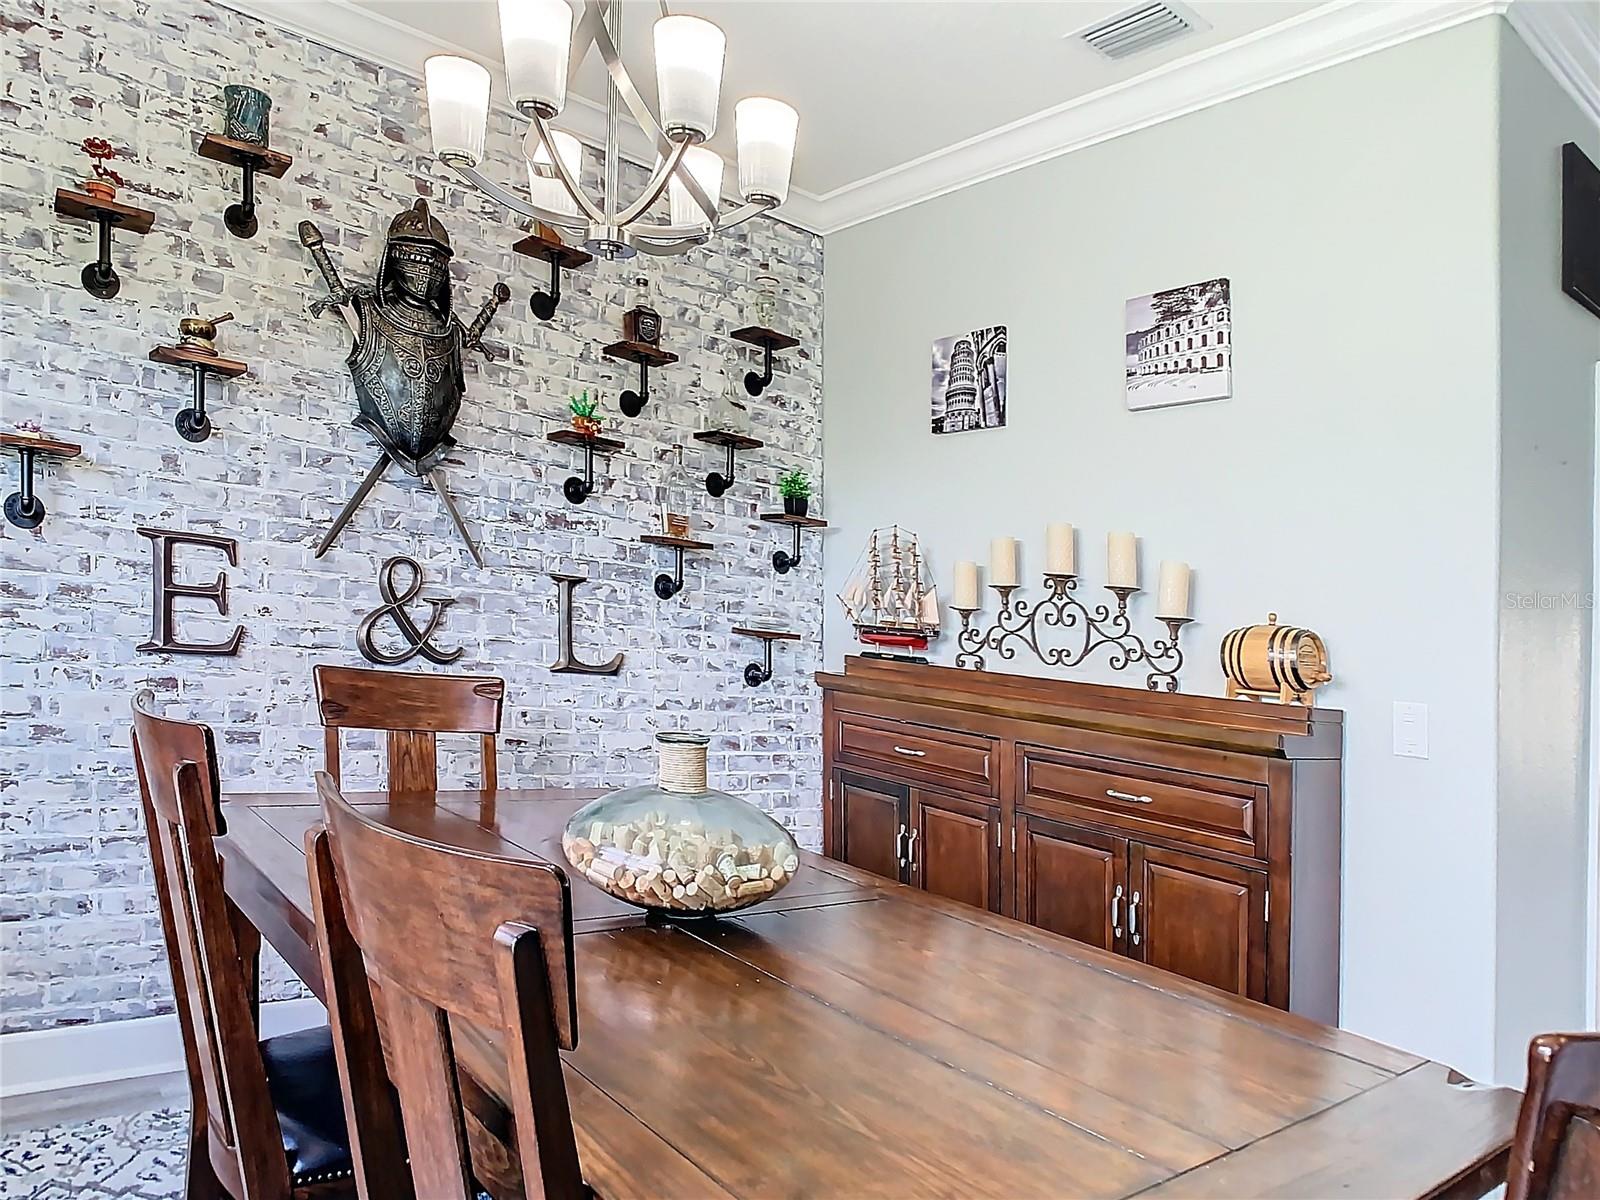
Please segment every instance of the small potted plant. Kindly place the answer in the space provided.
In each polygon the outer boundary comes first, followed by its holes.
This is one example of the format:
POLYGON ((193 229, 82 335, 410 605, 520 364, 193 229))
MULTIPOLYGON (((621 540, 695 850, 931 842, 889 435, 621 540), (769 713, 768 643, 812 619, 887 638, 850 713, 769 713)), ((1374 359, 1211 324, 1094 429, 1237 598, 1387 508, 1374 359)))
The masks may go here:
POLYGON ((108 141, 102 138, 91 137, 83 140, 82 149, 93 161, 93 178, 86 180, 83 186, 86 193, 97 199, 108 201, 114 200, 118 188, 126 183, 118 173, 104 165, 105 160, 115 157, 116 151, 108 141))
POLYGON ((812 490, 812 485, 806 472, 798 468, 784 472, 779 479, 778 484, 786 515, 802 517, 807 515, 809 500, 812 490))
POLYGON ((591 438, 600 436, 603 420, 598 414, 600 402, 598 395, 592 399, 586 389, 581 395, 569 397, 569 405, 572 415, 571 421, 573 429, 586 437, 591 438))

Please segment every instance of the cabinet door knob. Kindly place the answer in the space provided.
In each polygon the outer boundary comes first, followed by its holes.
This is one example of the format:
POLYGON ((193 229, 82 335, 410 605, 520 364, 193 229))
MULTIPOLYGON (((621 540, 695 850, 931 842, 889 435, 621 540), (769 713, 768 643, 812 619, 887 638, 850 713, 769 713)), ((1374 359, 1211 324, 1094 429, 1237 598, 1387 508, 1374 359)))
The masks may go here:
POLYGON ((896 745, 893 748, 893 752, 904 756, 917 757, 925 757, 927 752, 920 750, 912 749, 896 745))
POLYGON ((1132 803, 1148 804, 1153 803, 1153 798, 1146 795, 1138 795, 1113 789, 1107 789, 1105 793, 1107 797, 1132 803))
POLYGON ((1110 915, 1113 937, 1118 939, 1122 934, 1120 926, 1120 908, 1124 891, 1123 885, 1117 884, 1113 893, 1110 906, 1110 915))
POLYGON ((1140 891, 1134 891, 1130 897, 1128 930, 1133 945, 1139 945, 1141 940, 1137 924, 1137 912, 1141 897, 1140 891))

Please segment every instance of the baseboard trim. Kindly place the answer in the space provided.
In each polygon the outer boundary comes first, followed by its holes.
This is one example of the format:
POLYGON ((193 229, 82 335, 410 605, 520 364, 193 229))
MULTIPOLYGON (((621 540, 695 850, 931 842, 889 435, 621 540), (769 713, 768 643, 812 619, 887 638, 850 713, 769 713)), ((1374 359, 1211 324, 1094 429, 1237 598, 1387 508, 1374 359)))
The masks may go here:
MULTIPOLYGON (((126 1020, 22 1032, 0 1036, 0 1097, 10 1097, 181 1071, 185 1068, 181 1037, 175 1013, 126 1020)), ((265 1003, 260 1007, 263 1038, 327 1023, 325 1010, 314 997, 265 1003)))

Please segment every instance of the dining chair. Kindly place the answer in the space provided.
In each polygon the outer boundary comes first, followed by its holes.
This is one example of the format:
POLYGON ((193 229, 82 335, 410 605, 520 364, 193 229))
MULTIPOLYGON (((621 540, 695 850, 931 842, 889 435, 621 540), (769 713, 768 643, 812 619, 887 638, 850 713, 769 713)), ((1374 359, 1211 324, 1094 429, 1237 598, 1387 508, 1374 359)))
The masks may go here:
POLYGON ((1512 1144, 1506 1183, 1506 1200, 1591 1200, 1600 1195, 1600 1033, 1538 1035, 1530 1042, 1528 1078, 1512 1144))
POLYGON ((186 1200, 308 1200, 355 1194, 331 1031, 325 1027, 258 1039, 255 974, 260 936, 226 897, 214 839, 225 832, 219 805, 220 785, 213 733, 205 724, 165 718, 153 711, 154 695, 146 690, 133 699, 133 750, 192 1098, 186 1200))
POLYGON ((437 786, 437 733, 475 733, 480 734, 483 789, 494 789, 498 780, 495 735, 499 732, 505 692, 505 681, 499 677, 426 674, 316 665, 314 671, 319 717, 325 729, 325 767, 337 784, 340 780, 340 728, 387 731, 388 789, 391 793, 434 790, 437 786))
MULTIPOLYGON (((401 1111, 413 1190, 398 1194, 436 1200, 466 1200, 475 1194, 462 1096, 477 1084, 460 1072, 453 1033, 464 1025, 483 1031, 503 1051, 506 1086, 523 1193, 548 1200, 578 1200, 592 1195, 582 1178, 559 1050, 576 1047, 577 1027, 570 890, 566 874, 555 865, 443 847, 379 824, 346 802, 329 773, 316 775, 325 826, 308 833, 307 858, 335 1039, 354 1061, 368 1061, 385 1051, 401 1111)), ((372 1123, 359 1112, 351 1123, 356 1160, 393 1164, 396 1139, 390 1132, 376 1149, 365 1142, 372 1123)), ((364 1184, 363 1198, 397 1194, 364 1184)), ((357 1080, 345 1079, 352 1096, 357 1080)))

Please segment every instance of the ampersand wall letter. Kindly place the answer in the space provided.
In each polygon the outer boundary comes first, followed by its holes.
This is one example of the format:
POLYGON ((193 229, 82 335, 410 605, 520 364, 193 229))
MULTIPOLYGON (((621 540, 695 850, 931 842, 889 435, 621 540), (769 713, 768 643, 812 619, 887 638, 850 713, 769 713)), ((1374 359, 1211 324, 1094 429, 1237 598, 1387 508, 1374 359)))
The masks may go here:
POLYGON ((430 661, 442 665, 457 661, 465 651, 460 646, 448 651, 439 650, 431 641, 446 610, 455 603, 454 598, 422 598, 431 609, 426 625, 419 629, 404 607, 417 597, 422 585, 422 568, 415 560, 405 556, 394 556, 382 565, 378 588, 385 605, 369 613, 360 624, 357 635, 358 650, 369 661, 386 667, 401 664, 420 653, 430 661), (383 617, 389 617, 407 645, 400 650, 389 652, 378 649, 373 642, 374 625, 383 617), (397 592, 396 579, 401 567, 409 568, 411 575, 403 589, 397 592))

